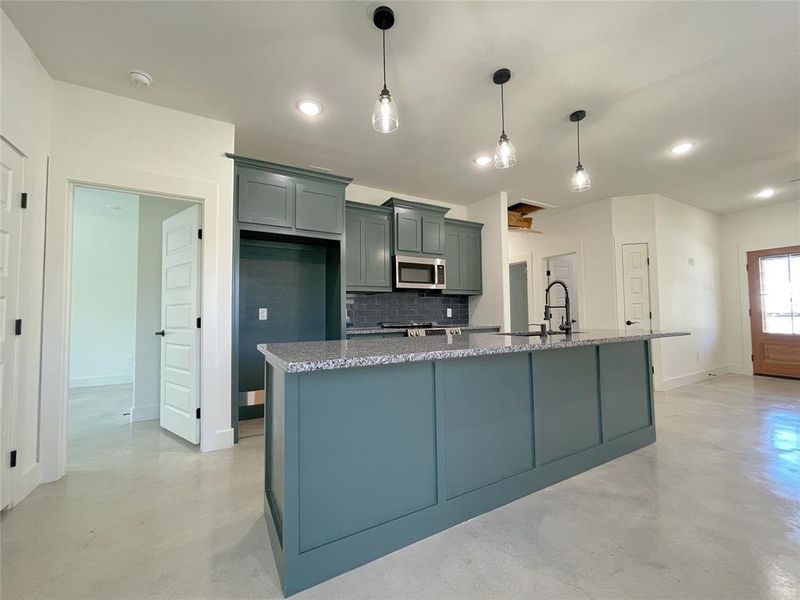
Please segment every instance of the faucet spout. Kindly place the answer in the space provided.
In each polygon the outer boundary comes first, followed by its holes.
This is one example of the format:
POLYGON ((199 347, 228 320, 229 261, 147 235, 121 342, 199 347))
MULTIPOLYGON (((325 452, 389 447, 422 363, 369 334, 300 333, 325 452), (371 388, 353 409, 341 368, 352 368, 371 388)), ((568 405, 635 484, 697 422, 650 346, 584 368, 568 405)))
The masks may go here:
POLYGON ((562 323, 558 326, 560 330, 567 334, 571 333, 572 327, 572 323, 570 307, 569 289, 565 282, 561 280, 553 280, 547 287, 545 293, 545 304, 544 317, 548 322, 549 329, 552 331, 552 314, 551 309, 556 308, 563 308, 565 311, 565 316, 562 323), (564 290, 564 305, 550 305, 550 291, 555 285, 560 285, 564 290))

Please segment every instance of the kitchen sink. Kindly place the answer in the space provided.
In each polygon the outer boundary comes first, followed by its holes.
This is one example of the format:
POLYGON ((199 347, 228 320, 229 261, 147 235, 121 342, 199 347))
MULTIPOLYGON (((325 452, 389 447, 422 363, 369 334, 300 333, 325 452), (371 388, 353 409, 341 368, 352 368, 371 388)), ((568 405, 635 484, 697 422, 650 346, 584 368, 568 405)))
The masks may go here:
MULTIPOLYGON (((545 333, 538 331, 521 331, 517 332, 500 332, 495 335, 516 336, 535 337, 541 337, 549 335, 563 335, 566 333, 562 331, 552 331, 545 333)), ((582 333, 581 331, 572 331, 571 334, 577 334, 582 333)))

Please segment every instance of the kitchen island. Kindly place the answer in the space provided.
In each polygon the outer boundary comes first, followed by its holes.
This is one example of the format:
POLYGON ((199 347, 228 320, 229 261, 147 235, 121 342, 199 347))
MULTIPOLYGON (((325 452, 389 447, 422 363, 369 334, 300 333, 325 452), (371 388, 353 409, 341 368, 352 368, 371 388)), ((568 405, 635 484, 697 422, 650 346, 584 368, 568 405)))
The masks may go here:
POLYGON ((451 336, 263 344, 257 347, 266 360, 265 512, 272 547, 285 596, 294 593, 461 522, 656 441, 651 376, 650 339, 687 334, 683 333, 591 331, 543 338, 485 333, 451 336))

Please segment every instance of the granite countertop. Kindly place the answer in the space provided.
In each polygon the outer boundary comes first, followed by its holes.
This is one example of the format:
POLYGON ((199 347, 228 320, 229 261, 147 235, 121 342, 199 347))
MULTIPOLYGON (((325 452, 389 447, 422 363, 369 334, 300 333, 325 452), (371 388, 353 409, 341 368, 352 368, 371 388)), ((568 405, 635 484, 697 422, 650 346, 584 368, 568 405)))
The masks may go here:
MULTIPOLYGON (((346 330, 346 335, 358 335, 404 333, 407 329, 399 328, 363 327, 348 327, 346 330)), ((448 324, 444 325, 436 325, 436 327, 456 327, 462 329, 462 331, 478 331, 485 330, 500 329, 500 325, 481 325, 459 324, 448 324)))
POLYGON ((265 357, 268 363, 289 373, 295 373, 445 359, 536 351, 620 342, 690 335, 686 332, 660 332, 601 330, 591 330, 568 335, 555 335, 544 338, 533 336, 498 335, 491 333, 471 333, 453 336, 371 338, 312 342, 295 342, 268 344, 259 344, 258 349, 265 357))

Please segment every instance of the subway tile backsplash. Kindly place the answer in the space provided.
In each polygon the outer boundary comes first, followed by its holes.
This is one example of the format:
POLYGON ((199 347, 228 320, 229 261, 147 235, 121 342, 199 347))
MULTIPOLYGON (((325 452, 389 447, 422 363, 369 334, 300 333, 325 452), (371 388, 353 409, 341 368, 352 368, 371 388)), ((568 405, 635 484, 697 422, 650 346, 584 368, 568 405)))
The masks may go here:
POLYGON ((452 295, 443 295, 438 291, 396 291, 384 293, 349 293, 346 298, 347 318, 348 327, 372 327, 381 322, 420 322, 431 321, 444 325, 469 323, 468 296, 452 295), (452 317, 447 318, 447 308, 452 308, 452 317))

